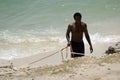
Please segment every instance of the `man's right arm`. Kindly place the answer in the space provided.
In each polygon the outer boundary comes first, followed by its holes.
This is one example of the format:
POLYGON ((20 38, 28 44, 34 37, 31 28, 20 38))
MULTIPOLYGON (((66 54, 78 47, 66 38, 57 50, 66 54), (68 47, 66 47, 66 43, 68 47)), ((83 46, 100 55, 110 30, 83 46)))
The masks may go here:
POLYGON ((66 45, 70 46, 70 38, 71 26, 69 24, 66 32, 66 38, 68 42, 68 44, 66 45))

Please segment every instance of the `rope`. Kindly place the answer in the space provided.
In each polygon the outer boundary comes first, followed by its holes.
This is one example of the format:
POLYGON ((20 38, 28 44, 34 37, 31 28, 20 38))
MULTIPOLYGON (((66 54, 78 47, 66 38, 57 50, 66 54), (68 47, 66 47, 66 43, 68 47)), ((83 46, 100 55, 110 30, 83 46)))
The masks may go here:
MULTIPOLYGON (((63 59, 63 53, 62 52, 65 48, 66 50, 68 46, 65 47, 58 51, 54 53, 44 57, 38 60, 34 61, 28 64, 30 65, 40 61, 45 59, 58 53, 61 51, 62 61, 63 59)), ((66 53, 67 53, 67 52, 66 51, 66 53)))
POLYGON ((61 51, 62 62, 64 60, 63 56, 63 52, 61 51))
POLYGON ((83 55, 85 54, 81 53, 71 52, 71 54, 83 55))
POLYGON ((66 48, 66 58, 68 57, 68 53, 67 52, 68 52, 68 48, 66 48))

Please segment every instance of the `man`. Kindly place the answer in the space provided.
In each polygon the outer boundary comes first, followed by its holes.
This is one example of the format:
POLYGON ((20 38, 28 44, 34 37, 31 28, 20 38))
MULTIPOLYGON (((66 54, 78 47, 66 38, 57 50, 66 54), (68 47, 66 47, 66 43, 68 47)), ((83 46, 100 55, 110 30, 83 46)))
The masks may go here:
POLYGON ((82 17, 80 13, 78 12, 76 13, 75 13, 73 17, 74 17, 75 22, 74 22, 71 24, 69 24, 67 29, 66 36, 68 43, 67 45, 71 47, 71 53, 72 51, 71 56, 72 58, 84 56, 84 50, 85 52, 84 46, 83 37, 83 33, 84 33, 87 40, 90 46, 90 51, 92 54, 93 50, 91 42, 87 28, 87 27, 86 23, 82 22, 81 19, 82 17), (70 35, 71 32, 71 36, 70 35), (71 37, 71 41, 70 40, 71 37))

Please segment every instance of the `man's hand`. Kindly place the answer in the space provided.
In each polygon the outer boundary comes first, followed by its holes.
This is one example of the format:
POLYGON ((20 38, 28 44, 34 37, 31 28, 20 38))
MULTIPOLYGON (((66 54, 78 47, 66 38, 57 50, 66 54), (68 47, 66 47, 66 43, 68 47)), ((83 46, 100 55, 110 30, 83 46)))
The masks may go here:
POLYGON ((70 46, 70 42, 68 42, 67 46, 70 46))
POLYGON ((93 51, 93 49, 91 45, 90 47, 90 53, 94 52, 93 51))

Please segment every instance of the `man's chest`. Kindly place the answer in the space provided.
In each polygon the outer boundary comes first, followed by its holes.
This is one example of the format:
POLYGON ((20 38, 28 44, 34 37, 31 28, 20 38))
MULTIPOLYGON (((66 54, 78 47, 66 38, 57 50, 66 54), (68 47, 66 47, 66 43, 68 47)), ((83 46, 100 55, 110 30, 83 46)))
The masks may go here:
POLYGON ((75 33, 82 33, 84 31, 82 26, 73 26, 72 28, 72 32, 75 33))

